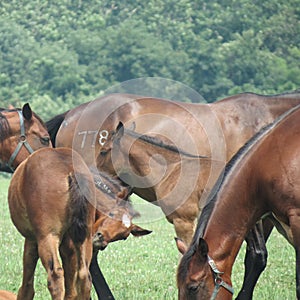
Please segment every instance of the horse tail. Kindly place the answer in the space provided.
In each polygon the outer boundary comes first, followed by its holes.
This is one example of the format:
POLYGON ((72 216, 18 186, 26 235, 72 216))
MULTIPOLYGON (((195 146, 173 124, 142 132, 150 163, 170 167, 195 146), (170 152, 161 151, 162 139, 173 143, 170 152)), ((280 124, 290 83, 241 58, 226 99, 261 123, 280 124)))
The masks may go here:
POLYGON ((67 111, 63 113, 56 116, 49 120, 45 123, 47 128, 48 134, 49 132, 50 137, 53 147, 55 147, 55 142, 57 134, 58 131, 61 125, 64 120, 66 115, 69 111, 67 111))
POLYGON ((74 243, 78 243, 82 244, 87 237, 89 233, 88 222, 89 215, 90 205, 93 205, 88 200, 93 196, 89 188, 90 184, 90 180, 86 175, 79 173, 71 173, 68 177, 69 187, 70 203, 69 210, 69 214, 71 221, 71 225, 69 229, 69 233, 71 238, 74 243))

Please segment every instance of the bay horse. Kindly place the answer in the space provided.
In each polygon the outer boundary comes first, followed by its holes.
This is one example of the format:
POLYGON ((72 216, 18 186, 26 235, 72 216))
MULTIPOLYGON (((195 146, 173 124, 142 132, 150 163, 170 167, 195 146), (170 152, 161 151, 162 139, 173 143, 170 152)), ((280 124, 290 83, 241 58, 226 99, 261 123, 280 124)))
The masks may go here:
MULTIPOLYGON (((125 94, 114 94, 103 96, 89 103, 85 103, 51 119, 46 123, 53 143, 57 146, 73 147, 84 159, 89 166, 97 166, 100 170, 109 168, 110 164, 109 160, 103 161, 103 154, 110 151, 112 138, 120 121, 128 128, 132 128, 134 123, 136 133, 149 136, 148 143, 144 143, 134 155, 131 151, 127 153, 130 158, 129 162, 118 169, 112 170, 112 175, 117 175, 133 187, 133 192, 137 194, 144 199, 160 206, 164 212, 168 221, 174 225, 176 235, 188 244, 193 236, 196 220, 203 207, 210 192, 225 165, 244 143, 262 128, 273 121, 283 113, 300 103, 300 91, 278 95, 264 96, 251 93, 238 94, 210 104, 201 104, 183 103, 162 99, 125 94), (177 152, 165 151, 170 144, 192 154, 210 157, 199 162, 184 159, 184 164, 180 164, 177 152), (184 165, 192 168, 195 173, 187 172, 189 179, 179 169, 184 165), (150 142, 151 138, 158 138, 165 147, 156 147, 157 143, 150 142), (166 154, 165 159, 157 160, 158 156, 152 157, 160 149, 159 155, 166 154)), ((253 244, 247 247, 245 263, 245 273, 244 284, 237 299, 251 299, 253 288, 260 274, 265 267, 267 255, 262 238, 267 239, 273 227, 267 218, 264 222, 264 233, 257 225, 251 232, 253 238, 249 237, 248 242, 253 244), (259 245, 255 245, 256 239, 260 240, 259 245)), ((116 150, 114 159, 118 160, 116 150)))
POLYGON ((27 103, 20 109, 8 109, 0 108, 0 171, 12 173, 19 164, 35 150, 42 148, 51 146, 50 137, 43 122, 31 109, 30 105, 27 103))
POLYGON ((89 266, 92 256, 92 230, 95 217, 95 189, 92 176, 88 168, 80 156, 70 149, 62 148, 58 149, 50 148, 44 148, 36 151, 18 166, 13 176, 9 187, 8 200, 11 218, 16 228, 25 238, 23 257, 23 280, 16 299, 33 299, 34 295, 33 281, 35 268, 39 257, 48 275, 48 288, 52 298, 57 300, 70 299, 90 299, 91 282, 89 272, 89 266), (72 166, 76 164, 76 171, 72 166), (62 260, 61 265, 60 256, 62 260))
POLYGON ((98 251, 106 248, 109 243, 119 240, 126 240, 129 235, 131 234, 136 237, 144 236, 152 232, 132 223, 132 219, 140 216, 140 214, 133 208, 129 198, 128 198, 131 193, 130 187, 124 185, 120 180, 111 177, 104 173, 94 169, 90 169, 93 175, 96 188, 97 207, 95 221, 93 227, 93 255, 90 267, 90 270, 94 287, 98 297, 98 299, 110 300, 114 299, 113 295, 99 267, 97 259, 98 251))
POLYGON ((232 267, 241 245, 247 234, 260 219, 266 216, 270 216, 278 230, 294 247, 296 254, 296 289, 297 299, 300 299, 300 184, 299 176, 300 172, 300 105, 282 116, 272 124, 266 127, 246 144, 231 160, 225 169, 224 176, 219 178, 220 183, 211 193, 199 219, 196 231, 191 244, 188 248, 181 241, 177 240, 178 249, 184 254, 178 267, 177 280, 179 292, 179 299, 232 299, 233 290, 231 280, 232 267))

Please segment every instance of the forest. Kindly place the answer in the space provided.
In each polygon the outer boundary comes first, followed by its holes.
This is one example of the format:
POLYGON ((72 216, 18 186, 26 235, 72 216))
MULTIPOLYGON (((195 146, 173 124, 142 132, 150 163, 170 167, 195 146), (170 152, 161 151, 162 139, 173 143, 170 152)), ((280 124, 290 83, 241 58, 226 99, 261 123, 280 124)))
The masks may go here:
POLYGON ((147 77, 160 77, 177 81, 193 89, 203 96, 206 101, 211 102, 239 92, 254 92, 262 94, 274 94, 294 90, 300 88, 300 0, 267 0, 263 1, 235 0, 208 1, 170 0, 85 1, 81 0, 1 0, 0 8, 0 106, 5 107, 9 104, 19 106, 25 102, 30 102, 33 108, 46 120, 52 116, 87 101, 93 100, 113 85, 136 78, 147 77))

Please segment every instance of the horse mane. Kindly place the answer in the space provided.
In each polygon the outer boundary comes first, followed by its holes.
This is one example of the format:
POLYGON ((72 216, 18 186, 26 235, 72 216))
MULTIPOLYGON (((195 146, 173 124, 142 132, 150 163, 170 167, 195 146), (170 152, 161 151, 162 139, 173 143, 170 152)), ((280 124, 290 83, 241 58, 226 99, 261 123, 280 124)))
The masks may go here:
POLYGON ((61 125, 64 120, 66 115, 69 111, 67 111, 54 117, 46 122, 46 127, 50 137, 53 147, 55 147, 55 142, 57 134, 58 131, 61 125))
POLYGON ((269 98, 275 97, 286 96, 295 94, 299 94, 300 92, 300 88, 298 88, 298 89, 285 92, 274 94, 266 95, 258 93, 250 92, 245 92, 237 94, 238 95, 243 95, 245 94, 257 96, 269 98))
POLYGON ((198 219, 197 226, 196 230, 191 243, 187 251, 183 256, 178 269, 178 279, 183 281, 187 274, 189 263, 192 257, 196 251, 199 243, 199 239, 204 236, 205 230, 216 203, 218 199, 218 195, 223 186, 225 181, 238 162, 244 158, 244 157, 256 143, 262 139, 277 125, 289 115, 296 110, 300 108, 300 105, 298 105, 283 114, 274 121, 264 127, 249 139, 238 151, 225 166, 224 170, 219 177, 217 181, 211 191, 209 195, 205 205, 198 219))
POLYGON ((160 139, 159 138, 143 134, 143 135, 140 134, 132 130, 126 129, 125 130, 126 134, 127 134, 131 136, 147 143, 172 152, 177 154, 181 154, 188 157, 195 158, 205 158, 205 156, 197 155, 192 154, 185 151, 181 149, 176 146, 166 143, 160 139))

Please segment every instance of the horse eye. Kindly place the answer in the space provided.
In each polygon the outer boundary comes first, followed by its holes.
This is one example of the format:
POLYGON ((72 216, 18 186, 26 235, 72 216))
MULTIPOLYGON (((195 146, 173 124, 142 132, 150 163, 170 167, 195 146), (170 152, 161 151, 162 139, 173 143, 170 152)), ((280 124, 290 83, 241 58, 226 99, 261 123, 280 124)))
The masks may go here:
POLYGON ((48 137, 41 137, 40 140, 43 145, 49 145, 50 141, 50 138, 48 137))
POLYGON ((199 285, 190 285, 188 288, 188 290, 189 294, 193 295, 197 293, 199 289, 199 285))
POLYGON ((112 218, 114 217, 114 213, 111 212, 107 215, 112 218))

